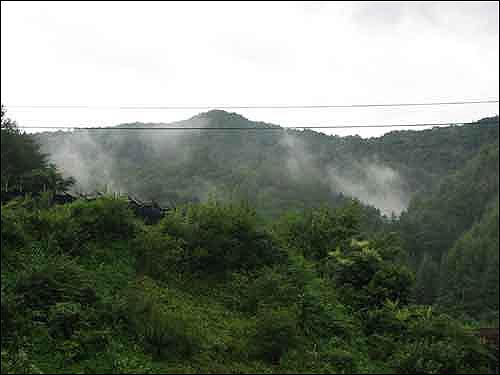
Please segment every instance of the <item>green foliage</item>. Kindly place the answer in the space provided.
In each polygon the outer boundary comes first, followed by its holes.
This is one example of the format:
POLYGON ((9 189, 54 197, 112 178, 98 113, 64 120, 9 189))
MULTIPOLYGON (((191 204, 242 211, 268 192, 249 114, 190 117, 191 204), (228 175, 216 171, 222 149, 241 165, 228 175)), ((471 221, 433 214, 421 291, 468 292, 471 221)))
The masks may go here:
POLYGON ((20 131, 15 122, 7 117, 5 108, 2 104, 1 111, 1 178, 2 192, 13 190, 31 193, 38 193, 47 190, 57 191, 66 190, 73 185, 75 181, 71 178, 65 179, 54 165, 49 164, 45 155, 40 151, 40 147, 33 137, 20 131))
POLYGON ((192 321, 192 317, 186 316, 175 310, 175 306, 164 305, 160 303, 163 291, 154 284, 151 280, 144 279, 133 285, 129 292, 127 304, 127 311, 128 319, 134 329, 140 340, 144 342, 145 348, 153 354, 155 358, 160 359, 175 358, 179 356, 183 358, 187 358, 191 357, 201 349, 202 342, 196 326, 192 321))
POLYGON ((57 303, 76 302, 86 305, 92 304, 96 302, 96 293, 86 272, 73 261, 62 257, 60 257, 30 272, 25 272, 20 278, 16 286, 15 292, 20 300, 21 305, 29 308, 33 310, 48 310, 57 303))
POLYGON ((12 296, 7 293, 4 289, 4 287, 2 284, 1 295, 1 336, 2 344, 12 338, 12 336, 15 332, 17 327, 15 320, 16 320, 16 309, 15 302, 12 296))
POLYGON ((307 258, 317 260, 321 260, 327 257, 329 253, 338 248, 344 248, 349 244, 353 236, 359 233, 360 212, 358 204, 356 204, 336 210, 332 210, 325 208, 310 211, 304 214, 297 213, 285 215, 276 227, 277 234, 284 242, 288 248, 297 250, 307 258))
MULTIPOLYGON (((356 217, 343 221, 351 207, 334 213, 298 245, 289 239, 286 222, 268 229, 258 225, 254 213, 245 207, 211 203, 174 212, 158 225, 142 226, 136 223, 122 202, 106 198, 92 202, 80 202, 51 209, 40 199, 12 202, 2 213, 6 239, 18 232, 22 241, 6 241, 10 255, 2 265, 2 373, 382 373, 419 371, 425 373, 453 371, 460 373, 485 371, 491 360, 488 352, 471 333, 451 318, 436 314, 432 309, 407 306, 411 276, 398 262, 402 258, 399 243, 392 235, 375 236, 369 241, 347 224, 356 222, 356 217), (306 248, 317 242, 328 252, 325 258, 304 257, 300 248, 306 248), (331 228, 325 223, 335 224, 339 228, 331 228)), ((321 218, 325 210, 310 215, 321 218)))
POLYGON ((406 267, 399 265, 387 265, 376 272, 368 286, 369 294, 372 296, 373 304, 377 301, 397 301, 404 305, 408 304, 410 301, 411 291, 415 278, 412 272, 406 267))
POLYGON ((291 349, 298 345, 299 341, 298 319, 296 314, 293 310, 284 308, 278 309, 267 309, 259 311, 257 317, 257 324, 255 336, 253 338, 253 345, 256 350, 256 354, 259 358, 274 364, 279 364, 283 356, 291 349))
POLYGON ((136 227, 133 213, 128 207, 127 203, 118 199, 108 198, 101 198, 91 202, 78 201, 70 206, 70 221, 74 222, 78 229, 77 238, 84 238, 102 240, 113 240, 134 238, 136 227))
POLYGON ((339 347, 337 342, 332 342, 321 351, 320 355, 319 362, 331 369, 333 369, 338 373, 350 374, 357 373, 358 370, 357 359, 353 353, 347 349, 343 349, 339 347))
POLYGON ((339 295, 345 303, 361 309, 377 307, 387 301, 399 302, 403 304, 409 303, 414 278, 412 273, 405 267, 394 263, 382 257, 381 252, 371 247, 369 242, 358 242, 354 241, 350 250, 343 252, 339 250, 330 254, 325 265, 325 272, 339 289, 339 295))
POLYGON ((298 301, 302 288, 291 276, 283 272, 283 268, 273 268, 265 267, 255 273, 241 272, 232 274, 228 283, 229 295, 231 299, 231 305, 244 312, 254 314, 260 309, 264 308, 268 309, 274 307, 292 305, 298 301))
POLYGON ((356 330, 354 320, 349 315, 348 311, 345 306, 340 303, 336 294, 325 281, 318 278, 309 284, 302 293, 299 307, 300 315, 299 314, 301 328, 306 336, 315 341, 327 340, 333 337, 338 337, 349 338, 356 330))
POLYGON ((398 305, 389 303, 377 310, 369 312, 365 321, 365 331, 369 336, 373 348, 372 357, 382 360, 388 360, 396 373, 409 374, 421 373, 440 374, 474 373, 474 369, 480 373, 488 373, 493 360, 490 356, 486 347, 480 344, 470 331, 448 316, 435 313, 431 308, 423 308, 413 307, 401 309, 398 305))
POLYGON ((499 311, 499 227, 499 204, 497 200, 488 210, 480 221, 473 226, 471 230, 464 234, 444 258, 442 270, 443 276, 440 285, 440 291, 438 299, 439 304, 456 313, 462 313, 471 316, 486 316, 499 311))
MULTIPOLYGON (((220 199, 249 201, 264 216, 278 216, 291 209, 299 210, 325 205, 338 206, 344 204, 351 193, 350 189, 342 189, 328 178, 332 169, 358 186, 366 186, 368 191, 389 201, 392 197, 392 180, 387 184, 371 180, 365 166, 371 164, 382 165, 395 171, 402 181, 402 186, 397 186, 403 195, 430 191, 438 184, 441 178, 461 168, 465 162, 473 158, 481 147, 498 139, 498 124, 486 122, 469 125, 416 131, 391 132, 379 138, 371 138, 330 136, 312 131, 296 131, 216 132, 184 132, 154 133, 139 130, 155 124, 131 123, 123 126, 138 128, 134 132, 127 134, 106 131, 99 133, 81 131, 44 133, 37 136, 43 151, 62 163, 68 148, 82 161, 89 172, 84 181, 78 181, 84 191, 100 190, 110 179, 118 186, 147 200, 157 200, 164 206, 182 204, 195 199, 204 200, 208 194, 215 192, 220 199), (109 160, 113 167, 102 168, 102 160, 109 160), (95 154, 105 156, 96 159, 95 154)), ((175 124, 176 126, 199 127, 274 128, 274 125, 251 121, 237 114, 220 111, 211 111, 175 124)), ((378 226, 376 215, 370 214, 367 220, 378 226)))
MULTIPOLYGON (((205 199, 212 194, 222 201, 246 201, 256 208, 260 221, 270 220, 292 209, 298 212, 283 219, 283 228, 277 229, 285 247, 299 251, 309 259, 323 259, 343 243, 345 237, 337 215, 308 210, 323 206, 340 207, 356 195, 366 203, 380 205, 387 217, 381 218, 376 208, 360 206, 363 215, 359 219, 362 232, 386 231, 388 227, 402 234, 412 270, 418 275, 413 296, 417 303, 438 303, 447 308, 452 304, 464 307, 453 313, 471 315, 475 318, 494 314, 495 292, 490 293, 486 308, 468 306, 457 298, 458 285, 451 286, 443 275, 447 273, 443 260, 461 237, 480 221, 488 206, 498 194, 498 122, 497 116, 473 124, 417 131, 397 131, 375 138, 329 136, 311 131, 258 132, 222 134, 218 132, 153 134, 139 129, 146 124, 136 123, 127 125, 138 129, 132 134, 73 132, 44 133, 36 136, 44 151, 62 164, 69 147, 84 164, 89 173, 79 186, 84 191, 100 190, 109 180, 146 200, 154 199, 166 207, 205 199), (395 200, 398 210, 404 208, 410 199, 412 204, 399 221, 390 211, 395 200), (390 173, 393 178, 380 180, 379 169, 390 173), (102 160, 109 160, 113 168, 102 168, 102 160), (439 288, 443 284, 453 292, 439 288)), ((273 125, 250 121, 239 115, 222 111, 211 111, 175 125, 195 127, 273 128, 273 125)), ((191 257, 200 261, 196 269, 190 268, 188 272, 201 272, 202 265, 215 259, 207 256, 208 248, 196 247, 186 250, 186 262, 193 265, 191 257)), ((493 267, 487 272, 473 272, 472 284, 493 284, 498 276, 493 267)), ((48 178, 29 179, 35 186, 28 189, 40 189, 48 178)), ((13 185, 30 185, 19 177, 13 185)), ((10 122, 9 131, 16 133, 15 125, 10 122)), ((476 293, 477 287, 465 296, 476 293)))
POLYGON ((416 302, 430 304, 437 303, 455 315, 465 315, 477 319, 493 314, 498 311, 498 266, 498 231, 499 223, 495 208, 498 204, 499 184, 499 153, 498 138, 493 138, 491 143, 482 147, 480 151, 459 170, 443 179, 440 185, 429 194, 417 197, 411 204, 407 212, 402 217, 398 226, 411 257, 411 262, 418 275, 415 292, 416 302))
POLYGON ((423 304, 429 305, 434 304, 439 293, 439 286, 441 277, 439 264, 429 254, 425 254, 416 274, 416 284, 413 292, 415 300, 423 304))
POLYGON ((179 266, 186 271, 205 274, 222 274, 243 269, 252 270, 265 265, 270 265, 282 262, 285 258, 284 252, 277 246, 272 237, 263 230, 259 229, 254 211, 245 206, 225 205, 212 201, 206 204, 197 206, 189 206, 184 210, 178 210, 164 219, 161 224, 163 232, 179 239, 184 242, 183 247, 184 253, 180 255, 179 266))
POLYGON ((1 374, 44 374, 37 366, 33 364, 28 356, 24 351, 20 350, 19 352, 13 353, 7 352, 2 349, 1 354, 1 374))
POLYGON ((34 238, 47 243, 47 246, 66 254, 81 255, 87 251, 88 243, 99 241, 113 241, 133 238, 138 228, 135 217, 124 201, 112 198, 100 198, 91 202, 77 201, 69 205, 56 206, 46 210, 38 209, 27 214, 24 218, 25 224, 34 238))
POLYGON ((66 302, 61 303, 57 303, 51 307, 48 313, 48 324, 52 331, 51 334, 55 337, 61 337, 67 339, 72 336, 77 328, 77 324, 81 321, 83 312, 82 306, 80 303, 66 302))
POLYGON ((151 227, 143 230, 133 242, 134 249, 137 255, 137 269, 140 274, 144 274, 159 280, 167 280, 171 277, 176 275, 179 270, 178 267, 182 262, 183 256, 185 251, 183 247, 184 241, 176 239, 164 233, 158 227, 151 227))
POLYGON ((18 215, 14 212, 10 210, 6 207, 2 206, 1 211, 1 255, 3 260, 5 252, 14 249, 25 244, 25 239, 26 235, 23 232, 22 228, 18 220, 18 215))

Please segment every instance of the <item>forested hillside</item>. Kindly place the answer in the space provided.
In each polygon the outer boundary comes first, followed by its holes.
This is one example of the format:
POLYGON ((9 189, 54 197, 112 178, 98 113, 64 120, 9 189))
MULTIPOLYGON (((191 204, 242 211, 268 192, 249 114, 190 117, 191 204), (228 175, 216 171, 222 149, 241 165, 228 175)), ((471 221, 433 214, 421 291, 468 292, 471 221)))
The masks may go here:
POLYGON ((79 188, 85 191, 98 189, 135 194, 145 200, 154 199, 165 205, 207 198, 214 195, 223 200, 247 200, 267 215, 276 216, 290 208, 319 206, 326 203, 336 205, 343 202, 343 195, 356 198, 368 205, 376 207, 389 217, 393 213, 400 214, 408 205, 415 193, 429 191, 445 176, 459 169, 478 152, 483 145, 498 140, 498 124, 488 119, 473 125, 429 130, 420 132, 408 131, 390 133, 384 137, 371 139, 330 136, 308 130, 304 131, 285 130, 273 125, 250 121, 239 115, 220 111, 212 111, 182 122, 171 124, 125 124, 125 128, 157 127, 200 128, 205 130, 108 130, 47 133, 38 137, 43 151, 66 173, 76 177, 79 188), (247 131, 207 130, 205 128, 243 128, 247 131))
POLYGON ((492 353, 473 336, 469 328, 429 307, 411 305, 412 272, 396 261, 400 250, 389 237, 367 238, 361 235, 356 205, 342 209, 313 211, 309 215, 287 216, 271 227, 260 227, 252 210, 247 207, 222 205, 214 202, 186 207, 171 213, 157 226, 146 226, 133 216, 124 202, 107 198, 50 208, 43 199, 14 202, 2 207, 2 373, 297 373, 487 373, 494 364, 492 353))
POLYGON ((435 303, 437 299, 447 307, 475 316, 496 314, 498 320, 498 289, 493 282, 498 278, 498 210, 499 188, 499 146, 497 138, 494 143, 484 146, 476 157, 465 164, 463 168, 443 179, 432 193, 419 195, 412 203, 406 213, 401 217, 399 226, 413 263, 419 269, 418 273, 420 282, 417 288, 417 297, 420 302, 435 303))
MULTIPOLYGON (((46 134, 35 137, 68 179, 64 179, 55 165, 50 165, 32 137, 23 133, 2 113, 2 190, 21 190, 29 194, 17 199, 1 199, 1 281, 2 373, 491 373, 498 361, 496 353, 472 334, 482 323, 498 324, 498 126, 489 121, 472 125, 417 132, 396 132, 377 139, 330 137, 310 131, 284 131, 267 124, 249 122, 238 115, 217 111, 171 126, 210 127, 214 130, 116 130, 46 134), (104 186, 177 205, 158 224, 148 225, 133 213, 124 199, 107 197, 54 206, 53 195, 72 187, 71 171, 76 177, 77 189, 97 189, 104 186), (55 183, 34 183, 25 176, 44 175, 50 171, 55 183), (381 218, 372 204, 387 213, 404 211, 402 217, 381 218), (220 132, 221 127, 247 128, 244 132, 220 132), (435 139, 448 139, 437 149, 435 139)), ((126 128, 156 125, 135 124, 126 128)))
MULTIPOLYGON (((211 111, 182 122, 171 124, 128 124, 120 126, 129 130, 114 130, 64 132, 44 134, 38 137, 43 149, 62 170, 77 177, 78 187, 86 192, 97 189, 132 193, 144 199, 154 199, 167 206, 190 201, 204 201, 210 196, 227 202, 246 201, 256 207, 261 219, 277 218, 287 210, 326 206, 340 207, 351 198, 359 199, 365 206, 363 229, 367 231, 394 230, 401 234, 411 268, 419 275, 414 295, 418 302, 434 304, 441 300, 446 308, 450 308, 450 289, 446 260, 454 251, 455 243, 478 223, 498 197, 498 144, 499 134, 498 117, 486 118, 473 124, 416 131, 396 131, 379 138, 329 136, 311 131, 286 130, 274 125, 250 121, 239 115, 222 111, 211 111), (377 209, 389 218, 402 213, 402 217, 390 225, 377 214, 377 209), (151 130, 157 127, 198 128, 187 130, 151 130)), ((477 286, 475 293, 475 310, 458 308, 455 312, 463 312, 478 318, 495 318, 499 308, 491 308, 492 300, 485 301, 477 286)), ((468 276, 477 285, 485 278, 498 277, 498 268, 491 267, 486 270, 471 266, 468 276)), ((465 305, 455 299, 456 307, 465 305)), ((490 291, 493 301, 498 294, 490 291)))

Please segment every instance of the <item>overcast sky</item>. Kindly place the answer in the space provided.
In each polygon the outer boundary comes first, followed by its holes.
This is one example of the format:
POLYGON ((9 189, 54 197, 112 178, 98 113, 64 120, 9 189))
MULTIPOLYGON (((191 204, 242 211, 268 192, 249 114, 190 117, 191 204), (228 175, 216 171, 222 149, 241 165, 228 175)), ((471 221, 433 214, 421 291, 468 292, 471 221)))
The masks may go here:
MULTIPOLYGON (((1 1, 1 101, 7 105, 166 106, 277 105, 309 105, 414 102, 492 99, 499 98, 499 2, 289 2, 164 2, 39 2, 1 1)), ((499 113, 498 104, 469 106, 367 109, 279 110, 243 110, 237 111, 250 119, 276 123, 284 126, 469 121, 499 113)), ((169 122, 188 118, 200 111, 150 111, 23 109, 10 108, 8 113, 24 126, 51 125, 112 125, 123 122, 142 121, 169 122)), ((384 130, 363 130, 362 136, 380 135, 384 130)), ((351 129, 337 134, 360 133, 351 129)))

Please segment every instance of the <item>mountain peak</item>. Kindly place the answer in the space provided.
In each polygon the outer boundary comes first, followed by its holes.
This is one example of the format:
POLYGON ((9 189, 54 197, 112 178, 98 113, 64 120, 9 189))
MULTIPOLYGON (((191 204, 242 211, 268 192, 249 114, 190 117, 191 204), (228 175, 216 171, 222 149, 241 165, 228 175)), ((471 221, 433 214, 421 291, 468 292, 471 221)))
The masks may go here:
POLYGON ((225 111, 225 110, 214 109, 206 112, 201 113, 192 118, 195 119, 200 119, 221 120, 226 121, 230 120, 237 121, 249 121, 248 119, 241 115, 237 113, 225 111))
POLYGON ((211 110, 207 112, 201 113, 193 117, 188 121, 196 123, 202 123, 202 126, 208 127, 225 128, 231 128, 235 127, 240 128, 245 128, 268 127, 273 126, 262 122, 254 122, 239 114, 234 112, 230 112, 223 110, 215 110, 211 110))

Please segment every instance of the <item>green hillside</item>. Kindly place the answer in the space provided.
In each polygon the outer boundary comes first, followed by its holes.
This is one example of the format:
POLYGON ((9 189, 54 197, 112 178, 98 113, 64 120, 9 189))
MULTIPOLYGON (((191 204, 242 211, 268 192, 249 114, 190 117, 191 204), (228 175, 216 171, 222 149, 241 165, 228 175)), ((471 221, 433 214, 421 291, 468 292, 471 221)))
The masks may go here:
MULTIPOLYGON (((329 137, 312 131, 287 131, 262 123, 253 123, 236 114, 215 111, 172 126, 211 128, 199 130, 115 130, 25 135, 2 113, 2 194, 1 225, 1 373, 17 373, 492 373, 498 355, 473 334, 479 324, 498 325, 498 126, 486 121, 471 125, 416 132, 397 132, 375 139, 329 137), (75 188, 88 191, 108 186, 109 192, 127 192, 176 206, 158 224, 148 225, 131 211, 127 201, 109 196, 54 206, 53 195, 71 188, 76 176, 75 188), (383 218, 374 206, 386 213, 403 210, 401 217, 383 218), (10 190, 23 191, 23 198, 9 199, 10 190), (234 133, 220 127, 245 128, 234 133), (436 139, 449 140, 437 148, 436 139)), ((122 127, 152 127, 157 125, 135 124, 122 127)))
POLYGON ((154 199, 165 205, 175 204, 215 196, 226 201, 245 200, 256 206, 259 212, 276 217, 287 209, 320 206, 327 203, 335 206, 344 203, 343 196, 354 197, 381 210, 384 214, 401 213, 408 205, 415 193, 428 191, 438 184, 442 177, 457 170, 477 153, 482 146, 498 139, 498 122, 485 121, 466 126, 434 129, 420 132, 408 131, 390 133, 384 137, 371 139, 329 136, 311 131, 285 130, 273 125, 250 121, 239 115, 222 111, 211 111, 182 122, 171 124, 128 124, 121 127, 232 128, 250 129, 241 131, 221 130, 134 130, 84 131, 47 133, 38 137, 42 149, 61 170, 77 178, 78 188, 84 191, 104 190, 134 194, 145 200, 154 199), (265 128, 259 131, 252 128, 265 128))
POLYGON ((412 262, 421 276, 417 291, 417 297, 420 302, 433 303, 439 298, 446 307, 465 312, 475 317, 495 311, 498 315, 498 287, 485 290, 479 285, 487 278, 498 278, 498 267, 494 266, 498 258, 498 214, 493 211, 497 207, 499 192, 499 146, 497 142, 484 146, 475 158, 466 163, 462 169, 444 178, 432 193, 420 195, 414 199, 407 212, 401 218, 397 228, 402 234, 406 247, 410 253, 412 262), (466 294, 463 283, 469 284, 466 294), (458 293, 457 288, 464 292, 458 293))
POLYGON ((43 200, 14 202, 2 207, 2 298, 2 373, 404 373, 486 373, 493 363, 487 348, 460 323, 427 307, 412 306, 409 299, 413 277, 409 270, 397 262, 399 248, 386 238, 363 238, 358 226, 359 218, 355 205, 334 211, 313 211, 310 216, 288 216, 269 228, 258 225, 254 212, 247 207, 222 205, 215 202, 187 207, 171 213, 157 226, 146 226, 132 216, 124 201, 105 198, 92 202, 80 202, 47 209, 43 200))

